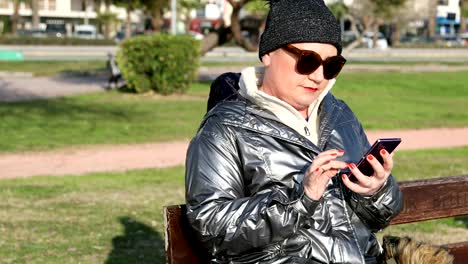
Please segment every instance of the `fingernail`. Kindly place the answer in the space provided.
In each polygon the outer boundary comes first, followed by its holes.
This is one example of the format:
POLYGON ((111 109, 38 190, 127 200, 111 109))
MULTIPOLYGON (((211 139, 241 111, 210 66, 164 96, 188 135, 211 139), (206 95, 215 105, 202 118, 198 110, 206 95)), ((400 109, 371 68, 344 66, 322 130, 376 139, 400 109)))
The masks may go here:
POLYGON ((350 169, 354 169, 355 167, 355 165, 353 163, 349 163, 348 166, 350 169))
POLYGON ((330 155, 335 156, 337 155, 337 153, 333 153, 330 155))
POLYGON ((339 153, 344 153, 346 151, 342 150, 338 150, 339 153))
POLYGON ((388 152, 384 149, 383 149, 379 152, 383 155, 384 155, 388 152))
POLYGON ((317 173, 320 169, 318 166, 316 169, 316 171, 317 173))
POLYGON ((373 160, 373 156, 372 155, 368 155, 367 157, 369 160, 373 160))
POLYGON ((345 174, 341 174, 342 179, 344 180, 346 176, 345 174))

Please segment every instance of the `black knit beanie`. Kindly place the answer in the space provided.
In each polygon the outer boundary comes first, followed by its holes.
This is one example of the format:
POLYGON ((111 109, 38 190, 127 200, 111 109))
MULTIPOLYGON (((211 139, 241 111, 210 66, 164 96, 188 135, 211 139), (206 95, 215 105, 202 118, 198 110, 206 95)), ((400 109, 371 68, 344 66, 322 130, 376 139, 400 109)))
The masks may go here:
POLYGON ((337 20, 322 0, 269 0, 270 6, 270 10, 267 17, 264 31, 261 37, 259 45, 259 57, 261 61, 262 56, 287 44, 292 43, 310 42, 327 43, 335 46, 340 54, 342 50, 340 25, 337 20))

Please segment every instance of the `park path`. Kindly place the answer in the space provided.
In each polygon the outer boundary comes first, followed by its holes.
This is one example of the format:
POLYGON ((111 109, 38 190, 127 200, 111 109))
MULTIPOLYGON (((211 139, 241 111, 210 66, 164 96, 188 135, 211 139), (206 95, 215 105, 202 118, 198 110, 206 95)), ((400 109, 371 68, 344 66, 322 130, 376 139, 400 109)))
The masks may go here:
MULTIPOLYGON (((93 172, 102 172, 111 171, 116 172, 134 169, 153 168, 162 168, 180 165, 184 165, 188 141, 140 144, 128 145, 105 145, 76 147, 50 151, 8 154, 0 154, 0 178, 12 178, 45 175, 57 176, 66 175, 80 175, 93 172)), ((373 130, 367 132, 370 141, 373 142, 376 138, 385 137, 402 137, 402 143, 398 149, 406 150, 468 146, 468 127, 463 128, 445 128, 414 130, 373 130)))

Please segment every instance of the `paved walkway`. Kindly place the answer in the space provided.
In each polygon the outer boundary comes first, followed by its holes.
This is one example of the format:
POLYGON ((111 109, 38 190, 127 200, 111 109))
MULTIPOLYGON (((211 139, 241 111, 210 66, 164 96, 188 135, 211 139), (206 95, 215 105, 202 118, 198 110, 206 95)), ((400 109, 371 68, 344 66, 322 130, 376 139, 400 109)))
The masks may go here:
MULTIPOLYGON (((159 143, 146 144, 97 146, 74 148, 42 152, 36 152, 16 154, 0 154, 0 178, 27 177, 41 175, 79 175, 93 172, 116 171, 124 171, 133 169, 154 168, 162 168, 184 164, 188 141, 159 143)), ((468 126, 467 128, 443 129, 379 131, 369 131, 368 135, 371 142, 380 137, 402 137, 402 143, 398 149, 403 150, 468 146, 468 126)))

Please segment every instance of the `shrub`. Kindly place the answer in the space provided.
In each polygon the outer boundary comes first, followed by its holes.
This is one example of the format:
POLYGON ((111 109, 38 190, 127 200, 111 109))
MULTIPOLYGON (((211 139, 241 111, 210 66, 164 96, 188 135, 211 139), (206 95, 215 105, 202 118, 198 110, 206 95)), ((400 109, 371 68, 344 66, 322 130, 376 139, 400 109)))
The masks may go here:
POLYGON ((157 93, 165 95, 173 93, 182 93, 187 90, 196 77, 200 54, 200 43, 191 36, 185 35, 154 34, 152 35, 139 36, 127 39, 121 43, 117 56, 117 61, 123 76, 126 79, 128 87, 140 93, 152 90, 157 93))
POLYGON ((17 36, 5 35, 0 37, 0 44, 9 45, 115 45, 114 41, 110 39, 84 39, 69 37, 62 38, 52 37, 41 37, 21 36, 17 36))

